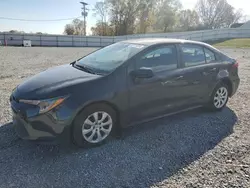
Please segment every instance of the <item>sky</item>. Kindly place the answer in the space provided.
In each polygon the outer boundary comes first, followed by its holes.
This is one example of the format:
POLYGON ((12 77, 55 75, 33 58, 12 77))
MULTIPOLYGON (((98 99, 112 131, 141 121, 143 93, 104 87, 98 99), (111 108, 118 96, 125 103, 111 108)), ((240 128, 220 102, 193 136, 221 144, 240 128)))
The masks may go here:
MULTIPOLYGON (((0 17, 5 17, 22 19, 43 20, 61 19, 68 18, 75 18, 81 16, 81 7, 80 0, 0 0, 0 17)), ((71 22, 71 20, 43 22, 16 21, 12 20, 6 20, 0 19, 0 31, 18 30, 28 32, 40 32, 54 34, 62 34, 64 30, 65 25, 71 22)), ((90 28, 95 25, 97 18, 93 14, 93 9, 96 2, 101 0, 86 0, 84 1, 90 5, 86 7, 90 9, 87 19, 87 34, 91 34, 90 28)), ((229 4, 233 6, 238 9, 242 9, 245 15, 250 15, 250 4, 249 0, 227 0, 229 4)), ((180 0, 183 6, 183 9, 194 9, 197 0, 180 0)))

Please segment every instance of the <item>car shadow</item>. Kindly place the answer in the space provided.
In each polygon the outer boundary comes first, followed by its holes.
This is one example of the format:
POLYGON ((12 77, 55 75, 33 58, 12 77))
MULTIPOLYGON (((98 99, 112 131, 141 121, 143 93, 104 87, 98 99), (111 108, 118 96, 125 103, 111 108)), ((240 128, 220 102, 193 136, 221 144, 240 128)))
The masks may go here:
POLYGON ((117 140, 113 140, 99 147, 88 149, 79 149, 55 145, 47 145, 24 141, 18 138, 13 129, 13 125, 10 123, 0 127, 0 184, 4 187, 74 187, 147 187, 156 184, 169 177, 199 158, 205 153, 213 148, 226 137, 233 133, 233 128, 237 121, 237 115, 230 109, 226 107, 223 111, 214 113, 205 112, 199 109, 165 118, 129 128, 124 131, 124 138, 117 140))

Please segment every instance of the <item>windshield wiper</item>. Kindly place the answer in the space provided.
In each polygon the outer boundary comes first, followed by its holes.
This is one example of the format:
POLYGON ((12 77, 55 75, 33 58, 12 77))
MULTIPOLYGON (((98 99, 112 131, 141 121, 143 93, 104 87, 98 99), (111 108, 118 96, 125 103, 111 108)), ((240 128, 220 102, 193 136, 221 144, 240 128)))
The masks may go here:
POLYGON ((94 71, 90 68, 85 66, 74 63, 73 66, 75 66, 86 72, 93 74, 96 74, 95 71, 94 71))

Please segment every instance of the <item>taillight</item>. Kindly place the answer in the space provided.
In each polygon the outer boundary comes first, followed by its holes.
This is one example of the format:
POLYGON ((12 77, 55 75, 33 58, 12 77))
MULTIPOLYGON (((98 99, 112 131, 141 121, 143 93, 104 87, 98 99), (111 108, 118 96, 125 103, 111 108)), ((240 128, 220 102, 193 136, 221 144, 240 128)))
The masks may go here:
POLYGON ((239 62, 236 60, 232 66, 234 68, 238 68, 239 66, 239 62))

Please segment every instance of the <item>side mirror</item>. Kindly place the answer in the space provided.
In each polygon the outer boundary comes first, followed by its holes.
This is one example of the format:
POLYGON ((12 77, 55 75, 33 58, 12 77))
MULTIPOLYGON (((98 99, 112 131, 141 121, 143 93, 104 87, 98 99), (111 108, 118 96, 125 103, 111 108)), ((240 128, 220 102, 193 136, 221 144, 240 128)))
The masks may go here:
POLYGON ((151 70, 153 69, 147 68, 142 68, 135 70, 130 73, 132 77, 133 76, 135 78, 152 78, 154 75, 153 71, 151 70))

